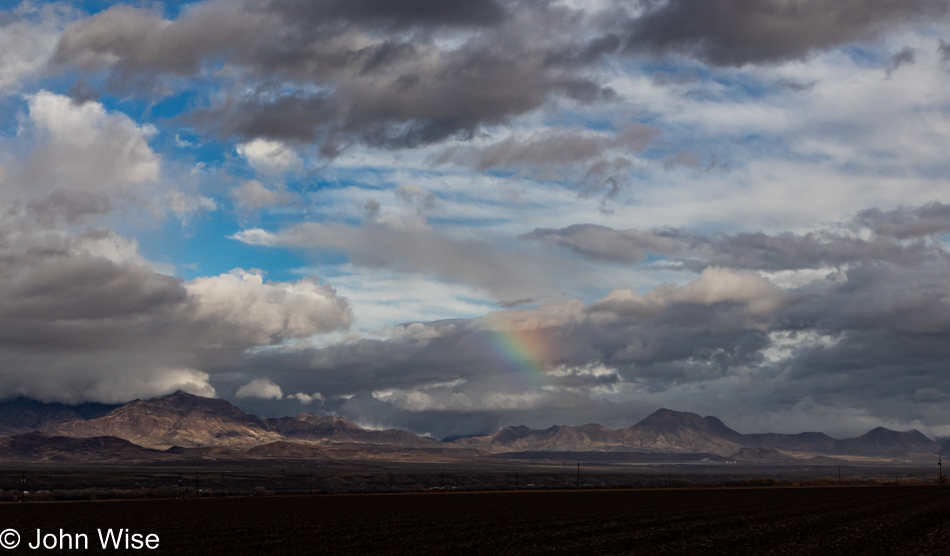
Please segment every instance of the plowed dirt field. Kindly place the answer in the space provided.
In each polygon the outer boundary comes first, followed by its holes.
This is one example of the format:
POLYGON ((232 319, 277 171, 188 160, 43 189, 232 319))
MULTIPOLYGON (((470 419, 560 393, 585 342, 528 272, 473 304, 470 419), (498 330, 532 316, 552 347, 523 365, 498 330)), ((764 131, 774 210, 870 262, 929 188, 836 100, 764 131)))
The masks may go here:
POLYGON ((715 555, 818 554, 950 554, 950 487, 879 487, 871 488, 811 488, 411 494, 394 495, 314 496, 140 501, 5 504, 0 507, 0 529, 15 528, 24 541, 8 554, 55 553, 47 550, 31 550, 25 545, 36 540, 36 528, 46 532, 87 533, 91 542, 89 553, 98 552, 97 528, 128 528, 131 532, 154 533, 161 537, 158 550, 126 551, 109 550, 111 554, 129 553, 274 556, 304 554, 626 554, 715 555))

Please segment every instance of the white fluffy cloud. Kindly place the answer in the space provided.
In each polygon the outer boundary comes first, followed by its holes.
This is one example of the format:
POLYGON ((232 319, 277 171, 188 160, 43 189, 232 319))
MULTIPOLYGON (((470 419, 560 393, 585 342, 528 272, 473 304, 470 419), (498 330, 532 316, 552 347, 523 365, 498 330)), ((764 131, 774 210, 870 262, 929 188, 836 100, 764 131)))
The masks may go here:
POLYGON ((239 398, 250 398, 273 399, 278 400, 283 398, 283 394, 282 389, 268 378, 264 377, 253 380, 239 387, 235 395, 239 398))
POLYGON ((743 306, 750 315, 769 316, 789 301, 789 295, 784 291, 756 273, 735 271, 723 268, 711 267, 704 270, 698 279, 682 287, 677 287, 672 284, 663 284, 642 295, 628 288, 614 290, 594 306, 599 310, 609 308, 610 311, 630 314, 651 315, 660 314, 670 303, 693 303, 712 306, 718 304, 734 304, 743 306))
POLYGON ((297 392, 299 393, 288 395, 286 399, 296 399, 301 403, 308 406, 311 402, 316 401, 322 403, 326 401, 326 399, 321 393, 317 392, 312 394, 308 394, 301 392, 297 392))
POLYGON ((264 139, 257 139, 237 146, 237 152, 246 159, 249 164, 258 171, 267 174, 276 174, 284 172, 301 170, 303 166, 303 161, 291 147, 279 141, 264 139))
POLYGON ((109 112, 100 104, 92 101, 78 104, 68 97, 45 91, 41 91, 29 97, 29 120, 37 143, 23 174, 30 187, 81 189, 104 193, 126 190, 159 179, 160 159, 147 142, 158 130, 150 125, 140 126, 127 116, 118 112, 109 112))
POLYGON ((85 399, 91 399, 109 403, 122 403, 135 398, 146 399, 169 394, 181 390, 204 397, 214 397, 216 393, 215 389, 209 384, 210 374, 194 369, 183 368, 171 369, 159 368, 145 375, 135 374, 121 375, 109 380, 97 382, 87 391, 83 393, 85 399))
MULTIPOLYGON (((262 344, 272 343, 288 339, 299 339, 320 333, 348 327, 352 319, 347 303, 327 284, 320 284, 315 278, 304 278, 295 282, 265 282, 262 276, 239 269, 217 276, 196 278, 184 285, 194 300, 193 319, 205 322, 223 323, 232 327, 231 333, 245 341, 262 344)), ((235 338, 221 338, 224 343, 235 338)))
POLYGON ((13 17, 13 21, 0 25, 0 83, 0 96, 16 91, 25 82, 40 75, 45 69, 47 60, 54 49, 59 36, 62 15, 55 6, 35 6, 24 2, 13 17))

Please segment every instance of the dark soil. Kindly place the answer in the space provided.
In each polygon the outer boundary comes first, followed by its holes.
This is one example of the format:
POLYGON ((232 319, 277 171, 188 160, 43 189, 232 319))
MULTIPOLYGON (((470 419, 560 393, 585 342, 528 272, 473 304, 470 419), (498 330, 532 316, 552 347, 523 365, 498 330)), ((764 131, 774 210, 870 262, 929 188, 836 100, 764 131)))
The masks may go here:
POLYGON ((139 553, 274 556, 304 554, 579 554, 798 555, 802 554, 909 555, 950 553, 950 487, 880 487, 872 488, 811 488, 481 493, 274 497, 136 501, 0 504, 0 529, 18 529, 24 542, 9 554, 53 552, 27 549, 26 543, 35 541, 37 527, 48 532, 88 533, 91 552, 98 552, 97 528, 126 528, 134 532, 159 534, 160 548, 139 553))

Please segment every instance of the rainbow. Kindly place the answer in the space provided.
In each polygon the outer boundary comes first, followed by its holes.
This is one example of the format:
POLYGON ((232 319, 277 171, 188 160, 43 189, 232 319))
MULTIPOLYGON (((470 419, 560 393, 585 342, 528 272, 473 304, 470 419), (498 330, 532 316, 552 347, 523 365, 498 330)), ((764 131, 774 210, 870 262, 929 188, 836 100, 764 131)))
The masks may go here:
POLYGON ((495 328, 485 331, 481 354, 488 357, 495 366, 506 371, 518 380, 522 387, 534 389, 548 384, 548 368, 551 358, 550 344, 545 331, 536 329, 495 328))

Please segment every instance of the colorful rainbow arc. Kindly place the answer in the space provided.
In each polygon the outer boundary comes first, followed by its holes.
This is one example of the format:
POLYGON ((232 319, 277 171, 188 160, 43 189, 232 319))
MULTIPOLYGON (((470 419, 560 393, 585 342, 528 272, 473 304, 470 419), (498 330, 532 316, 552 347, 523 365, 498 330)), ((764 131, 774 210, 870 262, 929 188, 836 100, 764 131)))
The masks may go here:
POLYGON ((485 336, 484 355, 488 355, 494 364, 508 372, 520 382, 523 387, 530 388, 542 387, 548 383, 547 364, 550 360, 551 349, 545 332, 540 330, 506 329, 498 329, 487 330, 485 336))

